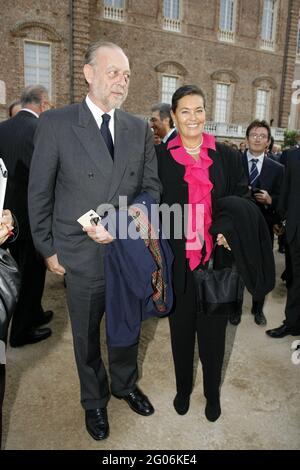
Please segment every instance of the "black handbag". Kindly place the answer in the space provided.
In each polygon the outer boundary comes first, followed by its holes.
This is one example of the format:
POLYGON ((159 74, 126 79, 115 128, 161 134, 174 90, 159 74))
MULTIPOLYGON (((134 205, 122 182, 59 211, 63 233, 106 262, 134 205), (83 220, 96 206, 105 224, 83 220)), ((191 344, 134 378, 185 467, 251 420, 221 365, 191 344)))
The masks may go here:
POLYGON ((231 268, 224 268, 217 270, 213 268, 214 262, 214 250, 210 259, 207 269, 201 269, 199 268, 193 271, 193 273, 196 289, 198 311, 204 314, 211 315, 229 315, 238 311, 241 305, 243 298, 244 283, 238 272, 237 273, 235 262, 231 268))
POLYGON ((1 248, 0 249, 0 340, 6 341, 7 334, 9 323, 18 300, 21 283, 21 276, 17 264, 13 258, 8 252, 1 248))

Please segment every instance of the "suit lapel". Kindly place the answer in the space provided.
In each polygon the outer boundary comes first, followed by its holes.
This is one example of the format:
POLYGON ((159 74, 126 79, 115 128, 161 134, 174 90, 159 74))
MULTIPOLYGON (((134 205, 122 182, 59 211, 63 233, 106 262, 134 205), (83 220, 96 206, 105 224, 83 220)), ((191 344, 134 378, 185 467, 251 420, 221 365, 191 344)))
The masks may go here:
POLYGON ((211 159, 213 163, 212 164, 209 168, 209 178, 213 186, 212 191, 211 189, 212 210, 213 214, 216 205, 216 201, 218 197, 218 188, 215 184, 215 183, 217 179, 220 183, 223 179, 223 177, 220 166, 218 163, 218 151, 216 150, 208 149, 208 154, 211 159))
POLYGON ((108 200, 111 200, 115 194, 120 184, 126 169, 129 159, 131 146, 130 145, 130 134, 126 120, 125 116, 119 110, 115 110, 115 128, 114 151, 114 161, 112 177, 110 188, 108 196, 108 200))
POLYGON ((259 181, 262 183, 268 180, 269 172, 268 168, 269 162, 267 159, 269 157, 264 157, 264 158, 261 171, 259 177, 259 181))
POLYGON ((113 162, 109 152, 94 118, 84 100, 79 106, 79 115, 78 124, 72 126, 75 133, 81 144, 85 149, 90 158, 91 158, 96 166, 107 180, 110 180, 113 167, 113 162))
POLYGON ((248 179, 248 183, 250 179, 249 170, 247 154, 247 151, 245 151, 242 155, 242 160, 245 172, 248 179))
MULTIPOLYGON (((165 144, 159 144, 161 145, 168 151, 164 152, 163 150, 161 158, 168 158, 170 162, 171 166, 171 167, 174 171, 179 176, 180 180, 180 181, 184 181, 184 183, 187 184, 184 180, 185 172, 185 167, 177 162, 176 162, 171 153, 172 147, 169 149, 167 149, 167 143, 165 144)), ((177 148, 179 147, 175 147, 173 148, 177 148)))

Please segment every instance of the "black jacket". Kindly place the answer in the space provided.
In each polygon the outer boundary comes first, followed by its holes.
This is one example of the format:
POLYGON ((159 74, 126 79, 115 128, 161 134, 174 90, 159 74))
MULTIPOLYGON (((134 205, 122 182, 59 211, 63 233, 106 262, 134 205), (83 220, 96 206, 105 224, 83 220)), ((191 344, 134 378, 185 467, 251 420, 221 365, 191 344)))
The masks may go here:
POLYGON ((28 191, 29 171, 34 147, 33 140, 38 120, 32 113, 25 111, 20 111, 16 116, 4 122, 0 123, 0 154, 3 159, 8 171, 8 179, 4 207, 10 209, 16 216, 18 220, 20 229, 19 238, 26 239, 31 238, 28 214, 28 191))
POLYGON ((296 148, 296 149, 289 151, 289 155, 287 161, 286 171, 281 193, 278 209, 283 218, 286 218, 286 226, 287 242, 291 243, 295 235, 300 245, 300 148, 296 148))
MULTIPOLYGON (((280 193, 281 187, 283 182, 284 174, 284 167, 279 163, 273 160, 268 157, 264 157, 264 159, 260 175, 256 181, 255 186, 260 189, 268 191, 268 192, 272 199, 272 204, 267 206, 262 204, 258 203, 257 204, 266 220, 267 223, 270 228, 275 224, 279 222, 279 218, 276 210, 278 204, 280 193)), ((242 155, 245 172, 250 182, 249 173, 249 169, 248 165, 247 152, 242 155)))
POLYGON ((218 199, 218 208, 215 218, 215 222, 211 229, 211 233, 216 236, 219 232, 224 235, 231 249, 236 263, 237 269, 241 276, 247 288, 255 299, 261 299, 274 288, 275 282, 275 265, 271 241, 267 225, 261 212, 252 201, 246 199, 233 196, 218 199))

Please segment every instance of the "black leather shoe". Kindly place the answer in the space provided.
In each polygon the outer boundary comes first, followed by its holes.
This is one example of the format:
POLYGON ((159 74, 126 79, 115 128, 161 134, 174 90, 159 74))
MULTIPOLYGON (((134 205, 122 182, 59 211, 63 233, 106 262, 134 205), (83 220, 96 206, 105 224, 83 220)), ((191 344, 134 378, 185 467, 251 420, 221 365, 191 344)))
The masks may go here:
POLYGON ((208 420, 212 422, 216 421, 220 416, 221 414, 220 400, 214 403, 210 403, 208 400, 205 409, 205 415, 207 419, 208 420))
POLYGON ((102 440, 107 438, 109 434, 109 426, 107 414, 107 408, 95 408, 97 409, 85 410, 85 416, 86 428, 89 434, 96 440, 102 440))
POLYGON ((179 415, 184 415, 188 412, 190 403, 190 396, 188 395, 181 396, 178 392, 174 399, 173 404, 174 407, 176 411, 179 415))
POLYGON ((286 323, 283 323, 280 327, 268 330, 265 333, 269 336, 273 338, 282 338, 288 335, 295 336, 300 336, 300 329, 297 329, 289 327, 286 323))
POLYGON ((29 331, 25 336, 15 340, 10 339, 10 346, 13 347, 19 347, 23 346, 27 344, 32 344, 37 343, 46 339, 50 336, 51 336, 52 332, 50 328, 37 328, 29 331))
POLYGON ((154 413, 154 409, 148 398, 142 392, 137 386, 134 390, 127 395, 122 397, 114 395, 116 398, 125 400, 133 411, 141 415, 145 416, 149 416, 153 414, 154 413))
POLYGON ((37 327, 48 324, 52 319, 54 314, 52 310, 48 310, 48 311, 43 312, 38 320, 35 324, 36 328, 37 327))
POLYGON ((241 314, 239 313, 234 313, 230 315, 229 320, 229 321, 232 325, 237 326, 241 321, 241 314))
POLYGON ((251 312, 254 316, 254 319, 256 324, 260 326, 263 326, 267 324, 267 321, 265 316, 262 310, 258 311, 254 311, 253 308, 251 312))

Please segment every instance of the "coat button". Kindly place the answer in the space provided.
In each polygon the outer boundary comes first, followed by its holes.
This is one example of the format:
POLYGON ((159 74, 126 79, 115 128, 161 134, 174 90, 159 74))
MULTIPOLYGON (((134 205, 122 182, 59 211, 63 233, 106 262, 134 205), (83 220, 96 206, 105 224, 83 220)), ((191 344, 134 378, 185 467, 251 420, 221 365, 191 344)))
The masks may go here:
POLYGON ((94 176, 94 174, 92 172, 88 174, 89 179, 90 178, 93 178, 94 176))
POLYGON ((133 176, 135 173, 133 170, 130 174, 130 176, 133 176))

